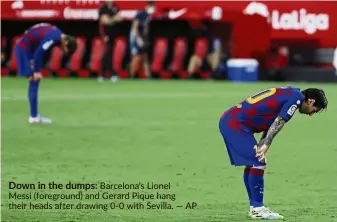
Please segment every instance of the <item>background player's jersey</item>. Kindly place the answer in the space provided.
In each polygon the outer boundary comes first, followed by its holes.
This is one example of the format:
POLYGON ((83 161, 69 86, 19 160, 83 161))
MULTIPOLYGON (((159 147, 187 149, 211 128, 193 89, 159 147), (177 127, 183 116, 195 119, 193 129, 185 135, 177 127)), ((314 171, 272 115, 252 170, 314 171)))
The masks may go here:
MULTIPOLYGON (((148 27, 150 19, 150 15, 144 10, 142 10, 138 12, 135 17, 134 20, 138 20, 139 22, 138 31, 140 36, 144 39, 146 36, 148 31, 148 27)), ((133 33, 130 34, 133 35, 133 33)))
POLYGON ((18 41, 17 46, 27 53, 27 56, 34 60, 34 71, 39 72, 42 65, 43 57, 44 53, 49 50, 52 46, 59 45, 60 43, 62 32, 56 27, 46 23, 42 23, 35 25, 28 29, 24 34, 20 40, 18 41))
POLYGON ((289 121, 292 117, 296 110, 300 107, 304 100, 304 97, 299 88, 285 87, 280 88, 274 88, 268 89, 257 94, 245 100, 239 104, 229 110, 224 114, 230 115, 230 119, 228 123, 232 128, 238 128, 237 123, 238 121, 242 123, 247 127, 250 132, 256 133, 260 132, 267 131, 276 118, 278 116, 282 117, 285 121, 289 121))

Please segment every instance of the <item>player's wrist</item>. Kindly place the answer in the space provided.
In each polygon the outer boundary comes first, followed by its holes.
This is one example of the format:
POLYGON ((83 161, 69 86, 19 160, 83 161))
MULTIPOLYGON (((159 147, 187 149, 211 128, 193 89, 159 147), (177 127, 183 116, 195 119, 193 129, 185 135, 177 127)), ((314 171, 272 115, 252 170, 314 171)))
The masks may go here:
POLYGON ((33 74, 35 80, 39 80, 42 79, 42 74, 39 72, 34 72, 34 76, 33 74))
POLYGON ((268 150, 270 145, 266 144, 261 144, 263 145, 259 148, 263 149, 268 150))

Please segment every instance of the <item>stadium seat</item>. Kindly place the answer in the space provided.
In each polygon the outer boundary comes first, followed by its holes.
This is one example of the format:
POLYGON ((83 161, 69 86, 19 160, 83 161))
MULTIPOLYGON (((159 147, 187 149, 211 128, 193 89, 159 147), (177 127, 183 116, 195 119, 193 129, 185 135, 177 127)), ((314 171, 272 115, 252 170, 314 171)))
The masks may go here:
POLYGON ((164 67, 164 63, 167 55, 168 49, 168 40, 164 38, 157 38, 154 43, 153 59, 152 62, 151 71, 156 74, 160 74, 159 75, 163 72, 164 67))
MULTIPOLYGON (((201 38, 197 38, 195 42, 194 54, 197 56, 202 60, 206 59, 206 57, 208 50, 208 40, 206 38, 200 37, 201 38)), ((200 78, 204 79, 208 79, 210 75, 210 72, 208 71, 204 71, 200 70, 198 71, 200 74, 200 78)))
POLYGON ((46 68, 41 68, 41 73, 43 77, 48 77, 49 73, 49 70, 46 68))
POLYGON ((197 38, 195 42, 194 52, 196 56, 197 55, 200 59, 205 59, 208 49, 208 40, 205 38, 199 37, 201 38, 197 38))
POLYGON ((12 43, 12 50, 9 62, 8 67, 10 71, 15 71, 16 73, 18 69, 17 62, 15 54, 15 46, 17 42, 20 38, 21 37, 17 36, 13 38, 12 43))
POLYGON ((83 37, 78 37, 76 38, 78 46, 74 54, 70 58, 68 67, 71 72, 76 72, 80 78, 87 78, 89 75, 89 71, 85 69, 82 69, 82 61, 85 53, 86 47, 86 39, 83 37))
POLYGON ((91 54, 89 66, 90 71, 96 74, 100 73, 101 71, 101 64, 102 54, 104 50, 104 44, 101 38, 102 37, 96 37, 92 39, 91 54))
POLYGON ((174 47, 173 58, 170 71, 175 74, 179 74, 177 75, 181 78, 187 78, 188 76, 187 72, 184 68, 185 59, 187 54, 187 40, 184 38, 176 38, 174 42, 174 47))
POLYGON ((200 74, 200 78, 203 79, 209 79, 211 75, 211 71, 201 71, 200 74))
POLYGON ((1 67, 1 76, 7 76, 8 74, 8 69, 4 67, 1 67))
POLYGON ((120 78, 128 78, 128 71, 124 69, 123 68, 123 61, 125 57, 126 53, 127 45, 126 38, 124 37, 117 37, 114 41, 113 56, 112 60, 113 68, 120 78))
POLYGON ((58 47, 54 47, 53 49, 52 47, 51 55, 49 63, 49 68, 52 72, 56 73, 58 77, 68 77, 69 75, 69 71, 63 68, 62 67, 63 51, 58 47))

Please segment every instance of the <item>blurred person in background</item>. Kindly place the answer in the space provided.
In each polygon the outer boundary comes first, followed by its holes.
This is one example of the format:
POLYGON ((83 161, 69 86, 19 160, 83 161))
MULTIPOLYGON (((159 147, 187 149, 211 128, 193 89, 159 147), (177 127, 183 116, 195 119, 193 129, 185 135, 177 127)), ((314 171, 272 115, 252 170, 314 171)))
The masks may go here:
POLYGON ((2 38, 1 41, 1 66, 4 66, 6 61, 5 47, 6 45, 6 39, 2 38))
POLYGON ((6 60, 6 56, 3 50, 1 52, 1 65, 3 66, 6 60))
POLYGON ((100 33, 102 37, 105 44, 105 48, 102 57, 102 72, 99 76, 98 79, 100 82, 104 80, 104 74, 108 73, 112 82, 117 82, 118 78, 117 74, 114 70, 112 61, 113 53, 113 44, 115 36, 116 31, 115 24, 123 20, 118 13, 120 9, 113 3, 115 2, 111 0, 109 1, 104 1, 102 5, 99 9, 99 21, 100 33))
POLYGON ((150 77, 150 67, 148 59, 147 51, 148 41, 149 23, 152 15, 155 11, 155 4, 153 1, 149 1, 145 8, 142 10, 138 11, 134 19, 133 20, 131 29, 130 34, 130 45, 131 55, 130 76, 134 78, 139 64, 142 62, 143 68, 145 73, 147 77, 150 77))
POLYGON ((219 38, 215 38, 211 44, 210 45, 209 51, 204 60, 199 57, 199 56, 195 54, 191 56, 188 67, 188 71, 190 78, 195 78, 194 74, 200 70, 201 69, 206 69, 211 71, 211 78, 218 79, 223 79, 225 76, 226 68, 226 61, 228 58, 230 56, 225 53, 220 40, 219 38))
POLYGON ((284 70, 288 65, 288 56, 289 52, 287 47, 272 47, 266 61, 267 66, 268 70, 268 80, 277 81, 285 81, 286 77, 285 78, 284 70))
POLYGON ((63 52, 70 56, 77 50, 77 42, 75 37, 65 34, 55 26, 45 23, 37 24, 28 29, 18 41, 15 47, 15 53, 18 66, 18 71, 20 76, 28 77, 29 81, 28 95, 30 107, 30 112, 29 123, 33 124, 38 123, 51 123, 52 121, 48 118, 40 116, 38 110, 38 91, 41 78, 42 80, 41 70, 43 63, 43 59, 46 52, 55 46, 60 46, 63 52))

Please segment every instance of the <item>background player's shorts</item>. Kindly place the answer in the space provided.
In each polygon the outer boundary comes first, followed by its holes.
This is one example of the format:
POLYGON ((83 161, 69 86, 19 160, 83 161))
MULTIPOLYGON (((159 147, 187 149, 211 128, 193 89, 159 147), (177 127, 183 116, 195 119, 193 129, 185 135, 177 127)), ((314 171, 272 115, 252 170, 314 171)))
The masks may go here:
POLYGON ((132 56, 143 55, 145 52, 145 47, 140 47, 137 43, 136 41, 132 41, 131 40, 130 45, 131 52, 130 52, 132 56))
POLYGON ((32 59, 25 50, 20 47, 17 45, 15 48, 15 54, 17 62, 18 68, 18 72, 19 76, 23 76, 28 77, 34 74, 31 68, 30 62, 32 59))
POLYGON ((130 52, 132 56, 142 55, 146 52, 145 47, 140 47, 137 42, 135 37, 134 36, 134 35, 131 31, 130 38, 130 52))
POLYGON ((228 126, 228 122, 230 121, 230 116, 224 116, 219 122, 219 128, 222 135, 227 148, 228 154, 232 165, 239 166, 263 166, 267 165, 263 162, 259 162, 257 158, 254 150, 254 146, 257 145, 257 142, 253 134, 254 133, 249 132, 248 128, 242 125, 241 123, 237 122, 242 130, 238 131, 228 126))

